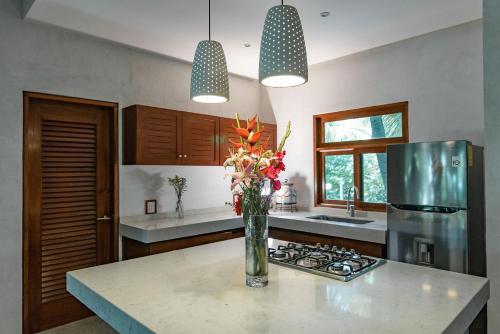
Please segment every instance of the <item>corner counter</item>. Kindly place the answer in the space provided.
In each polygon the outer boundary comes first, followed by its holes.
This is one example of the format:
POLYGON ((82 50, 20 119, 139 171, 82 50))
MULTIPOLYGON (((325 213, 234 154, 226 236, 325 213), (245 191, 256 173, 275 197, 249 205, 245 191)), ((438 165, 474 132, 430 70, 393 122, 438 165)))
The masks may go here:
MULTIPOLYGON (((127 259, 220 241, 233 239, 244 235, 242 218, 238 216, 229 208, 214 208, 199 210, 189 213, 182 219, 170 217, 166 214, 160 214, 153 216, 126 217, 121 219, 120 230, 124 249, 123 258, 127 259)), ((322 243, 335 244, 343 247, 356 249, 365 254, 385 258, 386 228, 385 215, 379 214, 372 214, 368 217, 358 217, 362 219, 369 219, 374 222, 363 224, 355 224, 315 220, 306 217, 321 214, 327 214, 342 217, 346 214, 341 210, 319 208, 310 211, 288 212, 271 212, 269 218, 270 236, 279 239, 307 243, 322 243)))

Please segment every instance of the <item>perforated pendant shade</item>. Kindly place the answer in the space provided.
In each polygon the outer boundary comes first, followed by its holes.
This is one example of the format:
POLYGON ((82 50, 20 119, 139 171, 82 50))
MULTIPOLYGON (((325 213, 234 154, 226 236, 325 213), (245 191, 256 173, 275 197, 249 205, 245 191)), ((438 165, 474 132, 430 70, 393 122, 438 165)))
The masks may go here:
POLYGON ((229 90, 227 66, 224 52, 222 46, 219 42, 212 40, 205 40, 198 43, 196 50, 192 69, 190 95, 193 101, 205 103, 219 103, 229 101, 229 90))
POLYGON ((259 81, 264 85, 272 87, 289 87, 303 84, 308 81, 308 71, 306 49, 302 27, 299 15, 295 7, 288 5, 279 5, 271 8, 268 12, 265 21, 261 42, 259 68, 259 81))

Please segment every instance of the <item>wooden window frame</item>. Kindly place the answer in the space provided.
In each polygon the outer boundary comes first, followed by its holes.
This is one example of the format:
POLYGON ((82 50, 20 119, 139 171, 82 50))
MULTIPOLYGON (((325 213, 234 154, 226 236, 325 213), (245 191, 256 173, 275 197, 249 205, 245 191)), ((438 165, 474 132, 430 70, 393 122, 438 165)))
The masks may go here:
MULTIPOLYGON (((315 179, 314 186, 315 206, 319 206, 337 208, 345 208, 348 201, 340 200, 327 200, 325 196, 324 173, 324 167, 325 157, 331 155, 353 155, 354 163, 354 184, 359 190, 361 199, 363 193, 362 184, 362 173, 361 158, 362 154, 371 153, 385 153, 388 144, 405 143, 409 142, 408 115, 408 102, 400 102, 396 103, 376 106, 351 110, 322 114, 313 116, 314 138, 314 163, 315 179), (324 124, 328 122, 382 115, 396 114, 402 113, 402 136, 398 137, 331 143, 324 143, 324 124)), ((364 202, 354 198, 354 203, 357 209, 365 211, 386 211, 386 204, 364 202)))

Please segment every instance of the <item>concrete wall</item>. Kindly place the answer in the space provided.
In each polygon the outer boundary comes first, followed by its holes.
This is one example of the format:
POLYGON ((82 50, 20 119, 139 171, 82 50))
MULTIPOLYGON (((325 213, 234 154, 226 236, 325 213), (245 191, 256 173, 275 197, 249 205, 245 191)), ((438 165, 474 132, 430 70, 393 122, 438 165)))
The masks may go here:
MULTIPOLYGON (((261 89, 258 82, 235 76, 230 76, 231 101, 221 105, 204 105, 189 101, 190 64, 108 42, 103 40, 33 22, 21 20, 21 0, 0 0, 0 214, 0 333, 21 333, 22 262, 22 94, 24 90, 119 102, 121 107, 136 103, 229 117, 238 112, 245 117, 260 110, 267 102, 261 100, 261 89)), ((122 215, 143 214, 144 199, 154 196, 159 198, 162 210, 174 210, 174 195, 168 184, 158 190, 158 182, 177 173, 188 178, 189 188, 185 196, 185 209, 220 206, 231 199, 228 180, 223 180, 224 172, 223 167, 149 167, 121 166, 120 171, 121 194, 120 203, 122 215)), ((268 112, 261 115, 264 121, 275 122, 269 108, 263 108, 268 112)))
POLYGON ((485 109, 485 138, 486 202, 487 256, 488 276, 491 282, 491 295, 488 308, 489 333, 500 333, 500 269, 498 262, 500 255, 500 174, 498 170, 500 163, 500 46, 500 2, 496 0, 484 0, 483 4, 484 18, 484 87, 485 109))
POLYGON ((311 206, 313 202, 313 132, 312 115, 402 101, 409 101, 409 124, 411 141, 467 139, 478 145, 484 144, 482 46, 482 21, 477 21, 403 41, 354 55, 312 66, 309 75, 310 81, 304 86, 286 89, 268 89, 271 104, 277 119, 278 131, 282 131, 287 121, 292 120, 293 132, 288 144, 287 175, 293 180, 298 192, 300 206, 311 206))

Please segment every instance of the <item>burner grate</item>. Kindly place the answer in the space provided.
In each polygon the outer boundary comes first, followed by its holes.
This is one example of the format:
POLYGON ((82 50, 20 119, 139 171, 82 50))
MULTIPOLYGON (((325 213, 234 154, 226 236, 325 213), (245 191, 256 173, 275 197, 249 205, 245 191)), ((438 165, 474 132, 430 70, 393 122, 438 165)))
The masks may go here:
POLYGON ((286 242, 274 240, 275 247, 269 248, 269 261, 273 263, 332 278, 344 281, 349 281, 356 277, 385 263, 385 260, 361 255, 352 249, 348 251, 344 248, 339 249, 334 246, 317 244, 316 246, 306 245, 298 243, 286 242))

